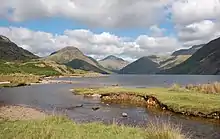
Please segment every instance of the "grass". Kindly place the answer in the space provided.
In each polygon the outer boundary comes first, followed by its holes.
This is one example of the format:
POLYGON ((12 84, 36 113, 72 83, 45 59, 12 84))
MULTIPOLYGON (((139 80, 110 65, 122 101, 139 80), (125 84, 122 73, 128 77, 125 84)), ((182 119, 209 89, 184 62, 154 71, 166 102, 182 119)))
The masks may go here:
POLYGON ((1 60, 0 61, 0 75, 6 75, 23 74, 27 75, 48 76, 46 77, 51 76, 100 76, 100 74, 93 72, 75 69, 72 69, 72 68, 65 65, 62 65, 57 63, 53 61, 38 60, 34 60, 22 62, 20 61, 12 62, 8 62, 1 60))
POLYGON ((220 95, 214 94, 208 94, 202 93, 195 91, 190 91, 185 89, 181 90, 175 90, 172 88, 131 88, 111 87, 105 87, 101 88, 82 88, 74 89, 75 93, 84 95, 85 94, 101 94, 116 93, 120 93, 135 94, 144 96, 148 95, 156 97, 159 101, 175 111, 176 112, 188 112, 193 114, 197 114, 200 112, 207 114, 212 113, 210 112, 220 111, 220 95))
POLYGON ((197 91, 210 94, 220 94, 220 84, 219 82, 215 82, 215 83, 204 84, 194 85, 187 85, 185 88, 189 90, 197 91))
POLYGON ((9 62, 5 62, 1 61, 0 64, 0 73, 5 75, 6 73, 7 75, 12 74, 18 73, 25 74, 29 74, 49 76, 53 76, 60 75, 60 73, 52 68, 51 66, 37 66, 37 64, 43 64, 39 62, 29 62, 23 63, 15 62, 17 63, 9 62))
POLYGON ((7 81, 11 83, 4 84, 0 84, 0 87, 14 87, 23 86, 27 85, 31 83, 38 83, 40 80, 40 76, 32 75, 18 74, 15 74, 11 75, 0 75, 0 82, 4 82, 7 81))
POLYGON ((167 124, 151 124, 145 129, 136 128, 132 127, 120 126, 115 124, 109 125, 105 125, 101 123, 78 124, 71 121, 66 118, 56 117, 51 117, 44 120, 17 121, 0 121, 0 138, 5 139, 44 139, 61 139, 59 138, 68 139, 188 139, 183 133, 182 135, 180 128, 175 128, 177 127, 167 124))

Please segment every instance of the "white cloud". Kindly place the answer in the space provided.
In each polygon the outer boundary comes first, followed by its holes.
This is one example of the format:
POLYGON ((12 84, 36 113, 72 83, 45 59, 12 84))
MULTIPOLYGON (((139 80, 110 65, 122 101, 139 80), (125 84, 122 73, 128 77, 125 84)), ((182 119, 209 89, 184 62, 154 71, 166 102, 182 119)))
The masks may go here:
POLYGON ((5 17, 13 21, 18 21, 16 22, 32 19, 47 17, 63 17, 71 19, 82 22, 85 24, 92 26, 117 28, 118 27, 122 28, 127 27, 146 27, 152 25, 165 17, 164 8, 168 5, 171 0, 95 0, 97 1, 89 0, 1 0, 0 11, 0 16, 5 17))
POLYGON ((180 48, 181 46, 181 45, 176 38, 172 37, 165 36, 159 37, 151 37, 146 35, 142 35, 138 37, 136 41, 138 45, 139 45, 141 49, 145 50, 145 53, 149 54, 147 55, 154 54, 167 54, 175 50, 180 48))
POLYGON ((164 36, 164 34, 166 30, 167 29, 161 28, 157 27, 159 26, 154 25, 150 27, 150 32, 152 36, 159 37, 164 36))
POLYGON ((220 0, 175 0, 172 5, 171 10, 172 17, 175 23, 180 24, 185 24, 183 25, 191 24, 195 22, 199 22, 203 20, 216 19, 220 19, 220 0))
POLYGON ((50 33, 38 31, 33 31, 26 28, 8 27, 0 27, 0 33, 6 36, 20 46, 36 54, 41 56, 45 56, 59 49, 63 48, 67 46, 74 46, 82 50, 85 54, 90 55, 97 58, 102 58, 108 55, 114 55, 123 57, 127 59, 135 59, 144 56, 152 54, 162 54, 166 53, 171 52, 179 48, 180 45, 175 38, 162 36, 160 37, 155 37, 143 35, 140 36, 136 39, 132 41, 132 40, 114 35, 107 32, 99 33, 101 34, 96 34, 88 30, 67 30, 61 35, 54 35, 50 33))
POLYGON ((184 43, 184 45, 189 46, 191 46, 197 44, 207 43, 209 41, 218 37, 220 37, 220 27, 218 23, 208 20, 204 20, 204 21, 193 23, 185 26, 181 26, 177 27, 178 31, 178 37, 180 41, 184 43))

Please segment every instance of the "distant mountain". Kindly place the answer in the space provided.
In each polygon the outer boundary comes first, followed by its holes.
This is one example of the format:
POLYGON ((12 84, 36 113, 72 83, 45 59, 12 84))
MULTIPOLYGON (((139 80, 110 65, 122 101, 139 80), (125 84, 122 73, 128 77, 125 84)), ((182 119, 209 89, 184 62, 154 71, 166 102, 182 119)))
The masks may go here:
POLYGON ((68 66, 73 68, 74 69, 79 69, 87 71, 92 71, 104 74, 108 74, 108 72, 97 67, 83 60, 77 59, 75 59, 71 61, 66 64, 68 66))
POLYGON ((173 74, 220 74, 220 38, 219 38, 212 41, 205 45, 191 56, 191 57, 184 62, 170 69, 163 71, 162 72, 162 73, 173 74))
POLYGON ((165 59, 158 64, 160 64, 160 68, 161 70, 168 69, 169 69, 178 65, 185 61, 190 57, 192 56, 190 55, 180 55, 176 56, 170 56, 165 59))
POLYGON ((129 63, 129 62, 124 60, 121 58, 116 57, 116 56, 111 55, 107 57, 99 61, 99 62, 103 67, 112 71, 117 72, 121 69, 128 65, 129 63))
POLYGON ((158 63, 154 62, 147 57, 143 57, 130 64, 125 67, 118 72, 121 74, 153 74, 158 72, 159 71, 159 67, 160 65, 158 63))
POLYGON ((101 73, 108 73, 108 71, 104 68, 94 59, 83 54, 78 48, 69 46, 55 52, 54 52, 49 56, 44 59, 48 60, 55 61, 55 62, 68 65, 75 69, 88 70, 94 71, 94 68, 95 70, 95 72, 99 71, 101 73), (91 67, 91 69, 88 68, 91 67), (95 68, 93 67, 97 67, 95 68), (99 70, 97 70, 98 68, 99 70), (83 65, 84 64, 86 65, 83 65))
POLYGON ((202 48, 205 44, 200 44, 202 45, 195 45, 188 49, 182 49, 178 50, 173 53, 172 52, 172 56, 186 55, 192 55, 198 50, 202 48))
POLYGON ((27 60, 39 58, 39 57, 28 51, 20 47, 19 47, 14 43, 10 41, 7 37, 0 35, 0 59, 3 60, 11 61, 18 60, 27 60))
POLYGON ((167 55, 169 56, 160 56, 152 55, 147 57, 154 62, 158 63, 160 65, 159 69, 160 67, 160 70, 168 69, 174 67, 179 64, 183 62, 188 59, 191 55, 185 55, 171 56, 167 55))

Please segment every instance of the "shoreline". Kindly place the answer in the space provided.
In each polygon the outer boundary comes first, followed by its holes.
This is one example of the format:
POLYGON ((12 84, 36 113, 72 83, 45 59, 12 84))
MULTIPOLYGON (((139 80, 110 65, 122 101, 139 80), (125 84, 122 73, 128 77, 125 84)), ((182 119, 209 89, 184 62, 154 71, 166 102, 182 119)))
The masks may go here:
MULTIPOLYGON (((153 94, 148 94, 142 95, 144 94, 139 94, 135 92, 117 91, 117 89, 111 92, 106 92, 96 93, 94 90, 94 94, 93 91, 95 88, 92 89, 84 88, 82 90, 78 89, 72 89, 71 91, 76 95, 81 95, 85 97, 95 98, 99 98, 102 102, 108 103, 121 104, 128 104, 136 106, 139 106, 147 108, 155 108, 161 111, 171 112, 175 114, 178 114, 183 115, 189 117, 195 117, 207 119, 220 120, 220 108, 219 111, 214 111, 208 112, 206 113, 199 110, 191 111, 186 110, 188 109, 178 109, 170 105, 163 103, 158 97, 153 94)), ((108 89, 111 90, 112 88, 108 89)))
POLYGON ((33 107, 17 105, 12 105, 1 103, 0 104, 0 121, 3 120, 17 121, 18 120, 38 120, 42 119, 42 120, 48 117, 49 115, 42 110, 41 110, 33 107))

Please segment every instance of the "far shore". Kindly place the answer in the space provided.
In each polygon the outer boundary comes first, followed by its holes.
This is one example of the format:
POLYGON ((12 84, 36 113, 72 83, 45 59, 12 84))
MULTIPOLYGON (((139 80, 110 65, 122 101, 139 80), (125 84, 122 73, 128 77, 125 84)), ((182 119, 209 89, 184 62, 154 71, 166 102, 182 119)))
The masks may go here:
POLYGON ((96 73, 90 72, 92 73, 83 74, 69 75, 51 76, 47 77, 34 75, 18 74, 6 75, 0 75, 0 88, 3 87, 15 87, 24 86, 40 84, 72 84, 76 83, 75 81, 65 80, 58 80, 61 78, 82 78, 86 77, 87 78, 103 77, 110 76, 104 74, 96 73))

